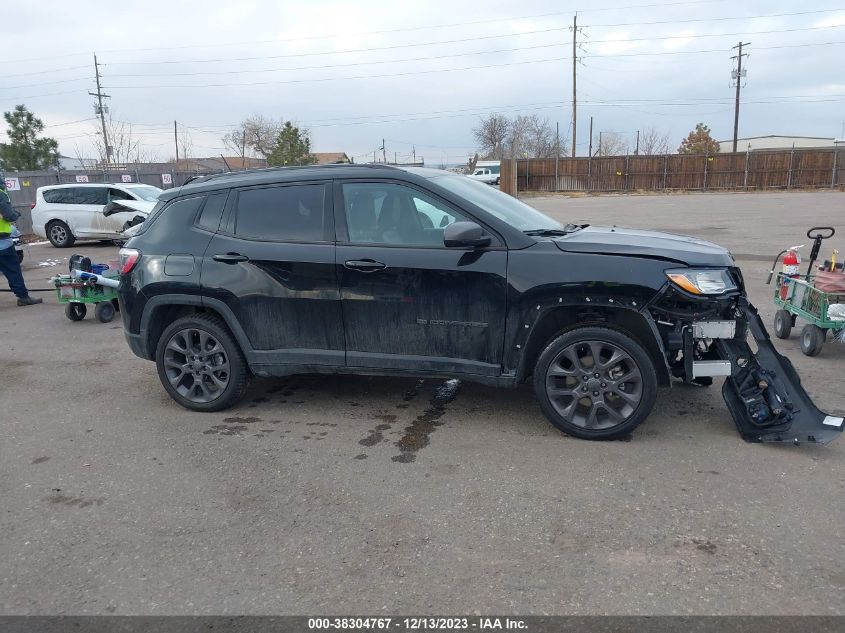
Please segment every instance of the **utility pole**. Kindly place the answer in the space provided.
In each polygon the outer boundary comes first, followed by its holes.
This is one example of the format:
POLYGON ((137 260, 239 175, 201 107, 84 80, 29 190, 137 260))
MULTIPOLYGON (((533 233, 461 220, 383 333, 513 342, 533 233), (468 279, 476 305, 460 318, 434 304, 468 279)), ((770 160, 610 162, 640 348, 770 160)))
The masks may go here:
POLYGON ((100 78, 99 68, 96 54, 94 54, 95 76, 97 89, 95 93, 91 92, 87 93, 92 96, 96 96, 98 100, 98 104, 96 109, 101 121, 103 139, 106 162, 111 164, 112 160, 112 148, 109 142, 104 116, 105 112, 103 104, 103 97, 110 98, 110 96, 102 92, 100 78))
POLYGON ((560 158, 560 143, 559 126, 559 122, 556 122, 556 153, 555 157, 556 159, 560 158))
POLYGON ((751 43, 744 43, 740 41, 737 46, 732 48, 738 49, 738 55, 730 57, 737 60, 737 65, 736 70, 732 72, 733 79, 736 83, 735 110, 733 142, 733 153, 737 152, 738 127, 739 121, 740 99, 740 95, 742 80, 747 72, 742 70, 742 60, 743 56, 748 56, 748 53, 743 54, 743 46, 747 46, 751 43))
POLYGON ((387 163, 386 158, 386 156, 385 141, 386 140, 382 139, 382 144, 381 148, 380 148, 383 154, 383 161, 385 164, 387 163))
POLYGON ((576 53, 577 47, 577 13, 573 16, 572 39, 572 146, 571 155, 574 159, 576 155, 577 135, 577 75, 576 71, 577 59, 576 53))
POLYGON ((591 115, 590 119, 589 132, 589 142, 588 157, 592 157, 592 150, 593 128, 593 118, 591 115))
POLYGON ((179 164, 179 154, 178 139, 177 122, 178 121, 174 120, 174 138, 176 155, 175 159, 176 163, 176 170, 178 170, 179 164))
POLYGON ((635 155, 638 155, 639 153, 639 146, 640 136, 640 132, 641 131, 637 130, 636 147, 635 151, 635 155))
POLYGON ((413 146, 412 149, 413 159, 413 163, 416 164, 416 157, 415 150, 415 146, 413 146))

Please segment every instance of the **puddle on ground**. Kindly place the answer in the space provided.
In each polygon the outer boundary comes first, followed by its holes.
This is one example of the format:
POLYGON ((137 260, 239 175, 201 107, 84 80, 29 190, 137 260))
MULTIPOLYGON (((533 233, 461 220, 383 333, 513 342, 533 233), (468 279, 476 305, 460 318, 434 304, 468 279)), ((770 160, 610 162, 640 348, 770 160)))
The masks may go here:
POLYGON ((430 443, 430 435, 436 428, 444 423, 441 419, 446 412, 446 406, 455 399, 461 382, 456 379, 450 379, 437 387, 427 409, 414 420, 411 425, 405 428, 403 436, 394 444, 401 451, 399 455, 392 457, 392 461, 399 463, 412 463, 416 457, 416 453, 430 443))

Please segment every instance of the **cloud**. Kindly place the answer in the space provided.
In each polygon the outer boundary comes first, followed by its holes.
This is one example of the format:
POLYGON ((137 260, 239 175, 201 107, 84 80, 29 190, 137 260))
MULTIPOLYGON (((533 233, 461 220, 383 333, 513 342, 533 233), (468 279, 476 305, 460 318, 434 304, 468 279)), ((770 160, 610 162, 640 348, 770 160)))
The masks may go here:
POLYGON ((694 40, 695 30, 685 30, 670 39, 663 41, 663 47, 665 50, 672 51, 678 50, 685 47, 694 40))

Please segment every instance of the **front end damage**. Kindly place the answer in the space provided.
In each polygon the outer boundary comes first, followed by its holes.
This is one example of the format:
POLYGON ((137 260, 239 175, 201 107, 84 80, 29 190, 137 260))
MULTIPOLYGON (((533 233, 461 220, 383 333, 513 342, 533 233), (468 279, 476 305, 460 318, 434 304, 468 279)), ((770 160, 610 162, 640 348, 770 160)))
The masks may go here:
MULTIPOLYGON (((723 397, 741 436, 749 442, 829 443, 843 431, 843 418, 828 415, 817 408, 802 386, 801 381, 790 360, 777 352, 756 310, 741 290, 718 297, 694 296, 669 283, 647 308, 656 323, 661 336, 670 370, 674 376, 690 383, 711 384, 715 377, 724 377, 723 397)), ((735 271, 738 288, 742 287, 740 273, 735 271)))

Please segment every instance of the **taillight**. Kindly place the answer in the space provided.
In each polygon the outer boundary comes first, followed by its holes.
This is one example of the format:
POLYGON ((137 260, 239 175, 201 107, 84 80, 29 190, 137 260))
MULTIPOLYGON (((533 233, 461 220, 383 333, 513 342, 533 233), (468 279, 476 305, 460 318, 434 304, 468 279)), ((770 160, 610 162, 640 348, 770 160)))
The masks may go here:
POLYGON ((129 248, 121 248, 119 251, 119 274, 124 275, 129 274, 134 268, 140 258, 141 254, 140 250, 129 248))
POLYGON ((35 203, 31 203, 30 206, 31 210, 35 208, 34 207, 37 205, 35 203))

